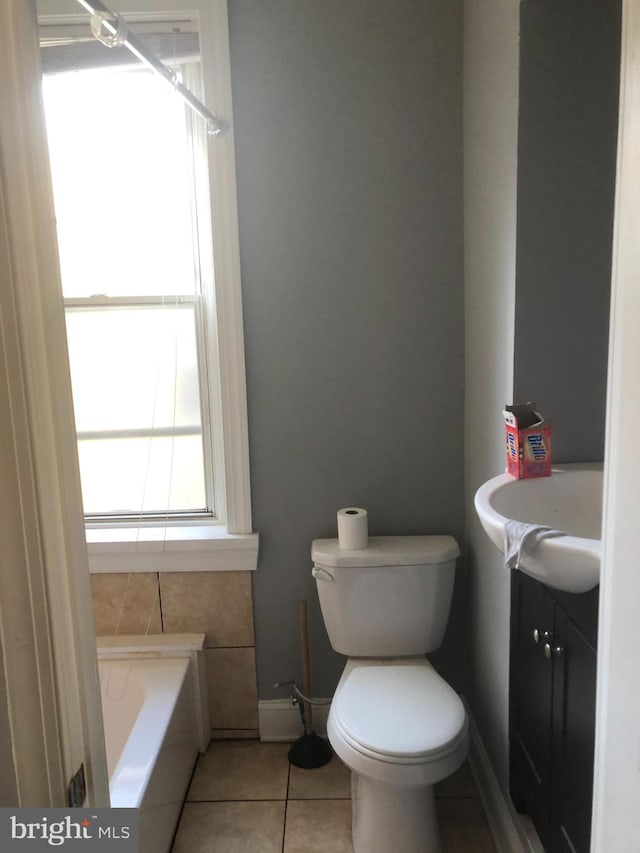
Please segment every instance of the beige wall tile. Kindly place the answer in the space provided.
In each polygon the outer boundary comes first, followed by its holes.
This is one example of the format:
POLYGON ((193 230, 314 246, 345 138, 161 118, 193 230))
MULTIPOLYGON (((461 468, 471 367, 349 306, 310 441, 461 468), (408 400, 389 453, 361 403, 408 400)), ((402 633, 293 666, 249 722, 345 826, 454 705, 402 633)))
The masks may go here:
POLYGON ((245 648, 206 649, 206 656, 211 727, 215 729, 256 729, 258 724, 257 689, 256 682, 255 651, 253 647, 245 648))
POLYGON ((164 629, 168 633, 184 632, 205 633, 205 643, 207 647, 237 647, 254 645, 253 616, 250 572, 200 572, 160 573, 160 589, 164 629))
POLYGON ((162 633, 162 625, 160 613, 157 573, 117 573, 115 574, 91 574, 91 580, 94 614, 97 635, 162 633))

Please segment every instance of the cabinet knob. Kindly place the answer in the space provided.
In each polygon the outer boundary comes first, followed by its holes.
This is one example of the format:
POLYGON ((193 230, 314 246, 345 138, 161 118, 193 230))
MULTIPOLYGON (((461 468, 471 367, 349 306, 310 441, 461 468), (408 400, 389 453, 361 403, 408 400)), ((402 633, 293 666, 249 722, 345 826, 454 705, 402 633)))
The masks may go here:
POLYGON ((549 659, 553 656, 559 658, 563 656, 564 652, 564 648, 558 646, 552 647, 550 643, 545 643, 544 647, 544 654, 547 659, 549 659))
POLYGON ((536 644, 540 643, 541 639, 549 641, 552 637, 552 633, 546 630, 540 631, 537 627, 533 631, 533 639, 536 644))

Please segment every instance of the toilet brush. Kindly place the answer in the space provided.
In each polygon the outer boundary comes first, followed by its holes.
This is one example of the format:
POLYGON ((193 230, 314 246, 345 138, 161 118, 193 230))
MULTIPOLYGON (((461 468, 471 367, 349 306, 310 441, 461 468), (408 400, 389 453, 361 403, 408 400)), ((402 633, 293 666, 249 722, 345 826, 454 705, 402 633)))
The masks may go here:
MULTIPOLYGON (((331 760, 333 752, 328 742, 313 731, 312 708, 309 702, 302 700, 302 715, 305 729, 304 734, 293 743, 288 752, 289 762, 295 766, 306 769, 318 768, 326 764, 331 760)), ((309 655, 307 612, 307 602, 303 600, 298 602, 298 609, 304 696, 311 697, 311 685, 309 655)))

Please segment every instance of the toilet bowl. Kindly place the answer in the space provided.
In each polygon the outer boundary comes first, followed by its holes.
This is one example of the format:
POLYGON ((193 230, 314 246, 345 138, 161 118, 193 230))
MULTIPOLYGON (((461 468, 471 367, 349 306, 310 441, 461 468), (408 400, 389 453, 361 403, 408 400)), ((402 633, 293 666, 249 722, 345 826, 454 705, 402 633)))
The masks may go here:
POLYGON ((426 659, 425 653, 439 647, 448 619, 458 545, 448 536, 372 537, 366 549, 343 551, 335 540, 316 540, 311 549, 323 618, 333 648, 349 656, 334 695, 327 724, 330 744, 352 773, 352 828, 354 853, 438 853, 439 847, 433 785, 454 772, 465 760, 468 749, 468 720, 462 700, 426 659))
POLYGON ((439 849, 432 786, 456 771, 465 760, 468 749, 468 727, 465 709, 458 695, 436 672, 426 658, 379 659, 352 659, 348 661, 335 693, 326 727, 333 750, 352 772, 352 818, 354 850, 358 853, 386 853, 397 850, 407 853, 430 853, 439 849))

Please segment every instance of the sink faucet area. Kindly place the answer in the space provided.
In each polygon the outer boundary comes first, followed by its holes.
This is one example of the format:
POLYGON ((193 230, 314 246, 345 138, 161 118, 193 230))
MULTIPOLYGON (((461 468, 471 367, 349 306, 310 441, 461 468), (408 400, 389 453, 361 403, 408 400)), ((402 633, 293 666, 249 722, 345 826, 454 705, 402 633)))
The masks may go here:
POLYGON ((535 526, 542 525, 557 531, 552 537, 541 539, 521 555, 517 568, 551 587, 568 592, 579 593, 586 592, 598 585, 600 576, 603 470, 603 463, 572 463, 554 466, 550 477, 517 480, 509 474, 498 475, 481 486, 476 493, 474 502, 476 511, 483 528, 491 540, 504 555, 505 550, 504 529, 508 521, 512 520, 535 526))

